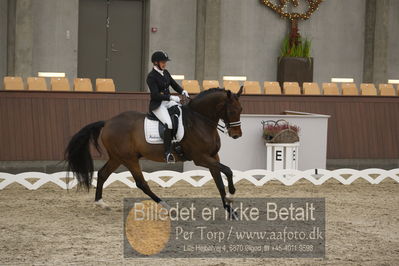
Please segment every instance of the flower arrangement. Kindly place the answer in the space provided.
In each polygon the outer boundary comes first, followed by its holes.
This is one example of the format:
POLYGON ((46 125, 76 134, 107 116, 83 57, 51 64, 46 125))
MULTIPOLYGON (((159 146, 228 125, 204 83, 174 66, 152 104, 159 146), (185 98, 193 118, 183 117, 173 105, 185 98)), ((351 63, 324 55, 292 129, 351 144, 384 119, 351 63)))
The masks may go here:
POLYGON ((293 143, 299 141, 299 135, 300 128, 295 125, 290 125, 287 121, 283 120, 274 121, 270 120, 268 121, 262 121, 263 129, 263 136, 264 140, 268 143, 293 143))

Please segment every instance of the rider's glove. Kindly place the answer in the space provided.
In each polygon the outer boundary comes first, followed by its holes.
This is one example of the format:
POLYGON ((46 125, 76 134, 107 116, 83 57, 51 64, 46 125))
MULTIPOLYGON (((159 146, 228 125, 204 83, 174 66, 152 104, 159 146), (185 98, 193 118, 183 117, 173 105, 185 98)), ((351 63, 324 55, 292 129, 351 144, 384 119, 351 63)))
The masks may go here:
POLYGON ((188 98, 189 98, 189 95, 187 91, 185 90, 183 90, 182 95, 188 98))
POLYGON ((171 101, 176 101, 174 102, 178 103, 180 102, 180 98, 177 96, 171 95, 170 98, 171 101))

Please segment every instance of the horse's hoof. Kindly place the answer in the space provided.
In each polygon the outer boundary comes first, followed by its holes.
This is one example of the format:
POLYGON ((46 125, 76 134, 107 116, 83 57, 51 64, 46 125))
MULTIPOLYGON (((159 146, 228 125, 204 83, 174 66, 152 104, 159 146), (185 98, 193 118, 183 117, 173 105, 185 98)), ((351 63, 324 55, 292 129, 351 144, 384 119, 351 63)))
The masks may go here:
POLYGON ((237 212, 233 211, 233 212, 228 215, 230 215, 232 220, 237 221, 239 220, 239 216, 238 216, 237 212))
POLYGON ((239 220, 239 217, 236 211, 228 205, 227 206, 229 207, 225 207, 225 209, 227 212, 227 214, 229 218, 229 220, 233 220, 235 221, 239 220))
POLYGON ((101 200, 95 201, 95 205, 102 208, 106 210, 111 210, 111 209, 108 204, 107 204, 102 200, 104 199, 99 199, 101 200))
POLYGON ((232 203, 234 201, 233 196, 235 195, 228 193, 230 192, 228 192, 225 197, 225 199, 228 203, 232 203))
POLYGON ((160 205, 169 211, 171 207, 164 201, 162 199, 159 203, 160 205))

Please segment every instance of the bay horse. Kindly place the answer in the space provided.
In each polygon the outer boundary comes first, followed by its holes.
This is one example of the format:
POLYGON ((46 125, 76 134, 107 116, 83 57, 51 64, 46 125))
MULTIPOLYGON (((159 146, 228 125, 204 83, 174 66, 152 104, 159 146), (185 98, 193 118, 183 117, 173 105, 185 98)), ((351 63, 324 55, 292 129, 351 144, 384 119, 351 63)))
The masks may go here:
MULTIPOLYGON (((88 190, 91 186, 94 168, 90 150, 90 143, 94 144, 95 148, 101 153, 98 140, 101 133, 101 140, 108 154, 109 159, 98 172, 95 200, 96 204, 104 208, 109 208, 102 198, 103 185, 109 176, 121 165, 125 165, 135 179, 136 186, 155 201, 167 207, 168 205, 152 192, 142 173, 139 163, 139 158, 143 158, 164 163, 164 149, 163 144, 150 144, 146 142, 144 132, 144 121, 146 114, 134 111, 126 111, 106 121, 100 121, 89 124, 84 127, 72 137, 65 151, 65 156, 68 172, 73 172, 77 179, 79 186, 84 187, 88 190)), ((217 130, 220 119, 224 122, 229 136, 235 139, 242 136, 240 117, 242 110, 239 99, 244 87, 241 87, 237 94, 225 89, 215 88, 201 92, 187 104, 182 106, 183 120, 185 131, 184 136, 180 143, 184 154, 184 159, 174 153, 175 158, 179 161, 192 160, 196 165, 208 168, 213 178, 221 197, 223 206, 230 215, 235 216, 234 210, 230 207, 231 197, 235 192, 233 181, 233 174, 230 168, 220 163, 218 152, 221 146, 220 138, 217 130), (229 194, 226 194, 221 172, 227 176, 229 194)))

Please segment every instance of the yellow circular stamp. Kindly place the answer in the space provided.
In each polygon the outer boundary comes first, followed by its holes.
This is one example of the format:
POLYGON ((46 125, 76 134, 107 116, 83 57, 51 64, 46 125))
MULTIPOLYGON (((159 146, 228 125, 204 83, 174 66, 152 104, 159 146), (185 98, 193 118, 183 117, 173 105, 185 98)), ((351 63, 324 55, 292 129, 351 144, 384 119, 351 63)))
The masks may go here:
POLYGON ((130 210, 125 222, 125 231, 127 239, 132 248, 143 255, 153 255, 162 251, 165 247, 169 240, 171 229, 171 221, 168 212, 168 210, 155 202, 151 200, 145 200, 140 202, 135 203, 131 210, 130 210))

